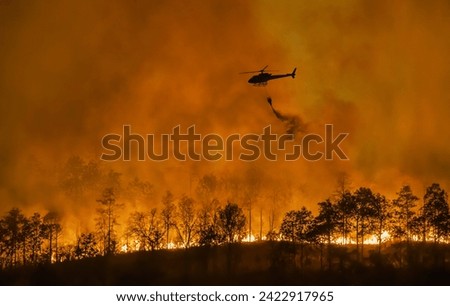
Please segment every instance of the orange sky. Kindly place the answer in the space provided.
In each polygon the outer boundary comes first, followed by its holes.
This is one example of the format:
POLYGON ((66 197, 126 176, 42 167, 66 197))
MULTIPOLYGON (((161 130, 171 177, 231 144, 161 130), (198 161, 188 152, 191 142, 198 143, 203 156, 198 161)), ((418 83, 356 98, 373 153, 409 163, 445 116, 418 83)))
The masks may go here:
MULTIPOLYGON (((209 162, 115 163, 107 165, 129 177, 137 175, 151 181, 158 190, 174 189, 178 192, 188 192, 190 181, 209 173, 243 178, 245 173, 257 173, 266 190, 290 185, 304 205, 311 206, 333 193, 339 173, 348 173, 355 187, 366 185, 392 196, 404 182, 413 184, 416 194, 422 196, 425 186, 438 181, 448 192, 450 185, 450 119, 450 64, 448 54, 450 47, 450 4, 446 1, 423 2, 349 1, 337 5, 334 1, 219 1, 92 1, 82 5, 77 1, 34 1, 0 1, 0 110, 2 127, 0 131, 0 194, 3 212, 14 206, 41 209, 60 205, 61 198, 53 188, 56 174, 70 155, 79 155, 86 159, 98 160, 101 152, 101 137, 106 134, 120 132, 124 124, 130 124, 135 133, 167 133, 178 124, 186 128, 194 123, 198 132, 226 135, 237 133, 260 132, 268 124, 279 134, 286 128, 274 115, 267 103, 265 90, 247 85, 248 76, 238 75, 240 71, 260 69, 267 64, 283 73, 298 67, 296 79, 275 80, 266 87, 279 111, 301 117, 308 127, 308 132, 322 132, 325 123, 334 124, 335 130, 350 134, 344 145, 349 161, 321 161, 313 163, 301 160, 293 163, 260 161, 252 163, 234 162, 209 162)), ((68 208, 75 211, 94 202, 68 208)))

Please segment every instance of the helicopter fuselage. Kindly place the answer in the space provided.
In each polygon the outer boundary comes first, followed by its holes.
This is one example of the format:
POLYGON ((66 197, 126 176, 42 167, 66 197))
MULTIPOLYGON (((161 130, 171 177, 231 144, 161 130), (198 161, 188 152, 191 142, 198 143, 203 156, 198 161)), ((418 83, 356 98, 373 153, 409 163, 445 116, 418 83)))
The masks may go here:
POLYGON ((256 86, 264 86, 268 83, 267 82, 271 80, 280 78, 289 77, 295 78, 295 76, 296 68, 295 68, 292 73, 275 75, 265 72, 261 72, 260 74, 252 76, 247 82, 256 86))

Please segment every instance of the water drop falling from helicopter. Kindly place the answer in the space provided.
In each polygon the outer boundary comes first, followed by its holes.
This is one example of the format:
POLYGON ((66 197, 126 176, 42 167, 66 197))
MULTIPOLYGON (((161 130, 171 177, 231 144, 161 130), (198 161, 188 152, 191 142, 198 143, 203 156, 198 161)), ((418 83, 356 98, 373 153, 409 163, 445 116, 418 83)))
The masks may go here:
POLYGON ((273 107, 272 100, 271 96, 267 95, 267 101, 276 117, 286 125, 286 133, 292 135, 295 139, 295 137, 298 133, 302 133, 306 132, 307 128, 306 124, 303 121, 299 116, 295 115, 289 115, 283 114, 278 111, 273 107))
POLYGON ((247 82, 258 87, 264 87, 267 101, 271 107, 273 112, 278 119, 283 122, 286 126, 286 133, 291 135, 295 138, 296 134, 300 132, 302 133, 306 132, 306 125, 300 117, 296 115, 289 115, 283 114, 278 111, 273 107, 272 100, 271 96, 268 94, 266 86, 269 81, 271 80, 289 77, 293 79, 295 78, 297 68, 294 68, 291 73, 280 74, 276 74, 268 73, 272 70, 267 70, 268 64, 260 70, 241 72, 241 74, 245 74, 252 73, 250 74, 259 73, 252 76, 247 82))

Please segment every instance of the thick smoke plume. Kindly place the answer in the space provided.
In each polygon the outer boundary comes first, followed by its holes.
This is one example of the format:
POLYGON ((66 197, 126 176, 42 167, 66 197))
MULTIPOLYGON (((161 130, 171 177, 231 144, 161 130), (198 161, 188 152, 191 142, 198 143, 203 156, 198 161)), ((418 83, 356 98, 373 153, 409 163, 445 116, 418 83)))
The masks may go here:
MULTIPOLYGON (((242 204, 248 201, 238 192, 257 184, 263 192, 249 197, 265 211, 272 205, 279 207, 278 211, 303 205, 313 207, 334 192, 338 175, 347 173, 355 187, 365 185, 392 196, 405 183, 410 183, 418 195, 431 183, 438 182, 449 191, 450 155, 450 86, 450 56, 450 1, 390 1, 218 1, 117 1, 95 0, 85 4, 74 1, 32 1, 16 0, 0 4, 0 188, 1 214, 15 206, 28 211, 57 210, 72 220, 71 228, 82 227, 86 218, 95 213, 98 186, 87 184, 78 187, 85 196, 69 195, 61 190, 61 177, 67 177, 68 169, 87 169, 85 183, 94 175, 95 165, 102 169, 102 182, 118 182, 126 189, 133 189, 135 177, 152 184, 153 194, 138 202, 151 201, 151 205, 158 206, 165 191, 170 189, 176 196, 193 194, 202 175, 215 173, 224 189, 242 204), (105 163, 100 161, 102 136, 111 133, 120 134, 124 125, 130 125, 134 134, 166 134, 179 124, 183 130, 192 125, 203 135, 214 133, 226 137, 231 134, 260 133, 269 122, 276 133, 301 133, 306 130, 302 118, 307 118, 308 132, 323 134, 324 124, 333 124, 334 132, 350 133, 343 146, 350 161, 291 162, 259 160, 251 163, 233 162, 125 162, 105 163), (269 84, 272 96, 276 97, 277 107, 270 112, 260 96, 237 72, 268 64, 284 71, 298 66, 301 71, 294 80, 275 81, 269 84), (271 199, 268 194, 292 194, 289 200, 271 199), (84 161, 70 164, 71 156, 78 156, 84 161), (253 170, 258 175, 244 176, 253 170), (285 124, 279 124, 272 114, 285 124)), ((123 193, 121 201, 134 203, 123 193)), ((81 178, 74 175, 68 177, 76 181, 81 178)))

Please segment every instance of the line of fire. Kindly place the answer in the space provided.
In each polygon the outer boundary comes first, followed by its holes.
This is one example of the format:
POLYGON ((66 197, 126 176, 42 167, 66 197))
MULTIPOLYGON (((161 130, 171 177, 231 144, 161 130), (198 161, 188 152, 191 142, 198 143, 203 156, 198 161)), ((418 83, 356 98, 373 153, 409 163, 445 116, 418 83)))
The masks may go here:
POLYGON ((190 193, 177 195, 168 190, 159 198, 155 197, 154 184, 136 178, 124 185, 118 172, 103 173, 94 162, 85 163, 79 158, 71 158, 60 188, 73 198, 89 200, 95 207, 94 213, 78 223, 75 229, 70 227, 57 212, 34 212, 27 214, 15 207, 0 218, 0 256, 1 272, 6 274, 32 267, 61 267, 68 263, 86 263, 90 260, 110 259, 136 253, 150 261, 161 256, 174 256, 194 250, 210 263, 206 269, 215 275, 224 260, 230 265, 227 269, 253 268, 265 271, 275 269, 297 271, 351 271, 357 267, 364 269, 374 268, 404 269, 410 267, 448 268, 450 257, 450 216, 447 192, 437 183, 429 185, 420 199, 408 185, 403 185, 394 198, 389 199, 367 187, 351 188, 348 177, 339 178, 335 192, 311 209, 299 204, 287 188, 269 190, 261 187, 257 179, 247 188, 232 179, 209 174, 190 182, 190 193), (286 203, 293 203, 296 209, 285 210, 286 203), (110 184, 94 197, 88 199, 106 184, 110 184), (92 230, 82 230, 89 228, 87 223, 94 224, 92 230), (219 258, 222 252, 227 259, 219 258))

